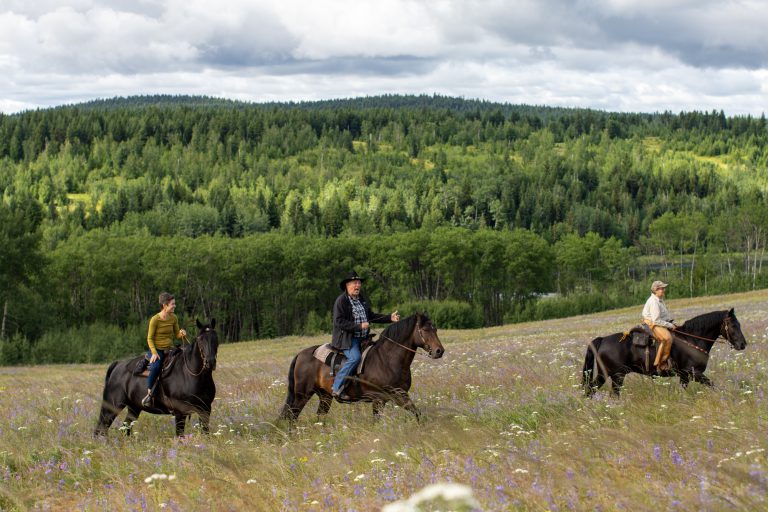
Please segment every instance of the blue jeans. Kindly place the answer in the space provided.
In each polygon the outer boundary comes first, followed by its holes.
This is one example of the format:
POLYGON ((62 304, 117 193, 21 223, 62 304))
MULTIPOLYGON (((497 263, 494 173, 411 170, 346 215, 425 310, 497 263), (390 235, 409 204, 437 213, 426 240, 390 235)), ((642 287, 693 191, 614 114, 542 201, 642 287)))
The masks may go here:
MULTIPOLYGON (((165 355, 165 351, 161 350, 157 351, 159 358, 154 362, 149 364, 149 373, 147 381, 148 389, 152 390, 153 387, 161 371, 165 355)), ((147 357, 151 358, 153 352, 149 351, 147 353, 147 357)))
POLYGON ((345 378, 353 372, 361 360, 361 344, 362 338, 353 337, 351 347, 343 351, 344 355, 347 357, 347 361, 340 368, 334 380, 332 388, 332 392, 340 392, 344 384, 345 378))

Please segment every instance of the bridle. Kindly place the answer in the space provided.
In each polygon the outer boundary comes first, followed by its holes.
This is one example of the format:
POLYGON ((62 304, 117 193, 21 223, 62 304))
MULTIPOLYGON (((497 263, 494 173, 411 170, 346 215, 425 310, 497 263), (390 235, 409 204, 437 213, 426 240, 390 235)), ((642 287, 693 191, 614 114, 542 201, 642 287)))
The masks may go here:
MULTIPOLYGON (((194 340, 197 342, 196 347, 199 352, 202 361, 202 365, 201 369, 197 372, 192 371, 188 362, 187 352, 183 352, 183 358, 185 369, 191 376, 196 377, 202 374, 206 370, 210 368, 208 361, 203 351, 202 344, 200 341, 202 338, 204 333, 209 331, 211 329, 207 328, 194 340)), ((186 336, 182 337, 188 344, 192 344, 186 336)))
MULTIPOLYGON (((419 354, 417 350, 406 346, 380 333, 380 337, 402 348, 415 354, 419 354)), ((417 325, 417 330, 419 334, 422 343, 421 347, 431 355, 431 349, 429 349, 424 337, 423 330, 421 326, 417 325)))

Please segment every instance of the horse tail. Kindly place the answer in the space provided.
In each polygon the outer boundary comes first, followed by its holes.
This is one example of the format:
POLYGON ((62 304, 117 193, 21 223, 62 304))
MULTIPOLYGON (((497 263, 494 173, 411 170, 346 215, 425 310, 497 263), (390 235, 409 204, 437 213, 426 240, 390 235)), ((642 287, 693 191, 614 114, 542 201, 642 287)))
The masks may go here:
POLYGON ((594 381, 596 375, 599 370, 596 364, 596 355, 599 349, 603 339, 603 337, 598 337, 589 342, 586 353, 582 374, 582 383, 586 390, 588 389, 594 381))
POLYGON ((111 375, 113 371, 119 362, 120 361, 115 361, 110 364, 106 373, 104 387, 104 398, 106 398, 107 389, 108 389, 107 385, 109 381, 111 375))
POLYGON ((295 420, 295 416, 293 410, 293 406, 295 399, 295 378, 294 373, 295 367, 299 354, 297 354, 293 359, 290 365, 288 375, 288 392, 285 404, 281 413, 280 418, 295 420))

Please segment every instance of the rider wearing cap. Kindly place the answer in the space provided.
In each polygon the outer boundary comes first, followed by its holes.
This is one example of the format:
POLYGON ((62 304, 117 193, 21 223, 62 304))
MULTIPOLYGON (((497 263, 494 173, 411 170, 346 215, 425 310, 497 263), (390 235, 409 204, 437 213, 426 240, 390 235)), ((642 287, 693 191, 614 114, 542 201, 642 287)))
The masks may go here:
POLYGON ((651 288, 652 293, 646 302, 642 312, 643 322, 651 328, 654 336, 659 343, 654 364, 659 372, 669 369, 667 361, 670 355, 673 337, 671 332, 677 328, 664 301, 665 294, 665 290, 668 284, 661 281, 653 281, 651 288))
POLYGON ((337 298, 333 307, 333 332, 331 345, 335 348, 342 350, 347 360, 337 373, 332 388, 332 395, 337 398, 344 398, 341 394, 342 390, 345 385, 345 378, 354 371, 361 359, 361 343, 369 334, 369 323, 387 323, 399 321, 400 317, 397 311, 390 314, 377 313, 373 312, 366 297, 360 293, 363 278, 353 271, 340 282, 341 293, 337 298))

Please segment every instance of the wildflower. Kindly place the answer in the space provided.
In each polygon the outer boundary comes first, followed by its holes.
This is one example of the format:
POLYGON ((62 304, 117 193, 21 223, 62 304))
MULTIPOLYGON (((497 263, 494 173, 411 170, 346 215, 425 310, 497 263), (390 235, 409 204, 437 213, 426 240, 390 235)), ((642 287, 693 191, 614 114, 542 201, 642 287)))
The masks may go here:
POLYGON ((364 479, 366 477, 365 474, 358 474, 354 479, 355 481, 359 481, 364 479))
POLYGON ((460 484, 450 483, 431 484, 419 491, 406 500, 403 500, 386 505, 382 508, 382 512, 414 512, 425 509, 422 505, 438 500, 447 501, 451 505, 447 508, 454 510, 467 508, 476 509, 480 509, 480 505, 474 497, 471 488, 460 484))

